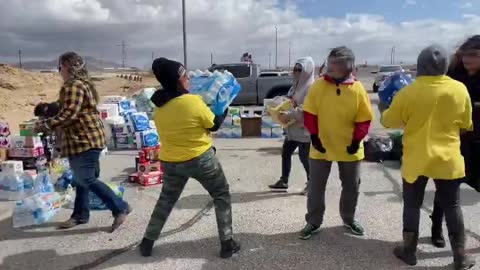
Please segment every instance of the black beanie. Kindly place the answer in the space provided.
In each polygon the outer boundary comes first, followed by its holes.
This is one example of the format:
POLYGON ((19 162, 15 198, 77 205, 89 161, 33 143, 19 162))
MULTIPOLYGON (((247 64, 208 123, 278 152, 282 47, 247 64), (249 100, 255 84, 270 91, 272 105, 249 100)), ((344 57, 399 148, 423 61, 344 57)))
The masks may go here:
POLYGON ((154 74, 157 79, 161 84, 164 90, 169 91, 177 91, 177 83, 180 78, 186 71, 184 67, 181 63, 164 58, 156 58, 152 64, 152 70, 154 74))

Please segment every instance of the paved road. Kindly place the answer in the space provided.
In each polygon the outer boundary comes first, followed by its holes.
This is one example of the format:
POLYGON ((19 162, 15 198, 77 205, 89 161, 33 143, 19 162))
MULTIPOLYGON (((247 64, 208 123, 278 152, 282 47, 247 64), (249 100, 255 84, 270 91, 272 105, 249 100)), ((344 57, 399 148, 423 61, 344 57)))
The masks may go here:
MULTIPOLYGON (((147 259, 140 257, 134 247, 141 238, 161 187, 143 188, 127 185, 126 197, 135 209, 124 226, 112 235, 104 231, 113 221, 108 212, 93 212, 90 224, 65 231, 55 231, 56 222, 69 217, 70 210, 63 210, 54 223, 39 227, 17 230, 11 229, 11 211, 13 204, 8 202, 0 202, 0 269, 5 270, 37 269, 42 270, 123 269, 183 269, 187 270, 262 269, 400 269, 407 268, 393 257, 391 251, 401 236, 401 186, 398 164, 393 162, 383 164, 363 163, 361 194, 357 215, 366 228, 366 237, 351 236, 342 228, 338 210, 340 186, 336 166, 332 173, 327 192, 328 203, 323 231, 308 241, 302 241, 297 238, 298 231, 303 227, 306 198, 297 194, 303 187, 306 178, 296 156, 292 173, 292 186, 287 193, 270 193, 266 186, 279 177, 281 141, 274 139, 227 139, 216 141, 218 154, 230 183, 233 200, 234 226, 236 237, 244 246, 239 255, 227 260, 218 259, 219 248, 214 215, 210 198, 200 185, 193 180, 189 182, 166 227, 163 236, 158 242, 153 257, 147 259)), ((436 250, 428 244, 429 224, 428 216, 432 207, 433 195, 433 185, 429 184, 422 213, 420 255, 420 261, 417 269, 451 269, 451 253, 448 248, 436 250)), ((469 188, 463 187, 462 195, 466 222, 469 238, 468 249, 477 255, 480 251, 480 229, 478 225, 480 210, 477 206, 480 196, 469 188)), ((113 152, 102 161, 102 178, 121 183, 134 165, 134 152, 113 152)))

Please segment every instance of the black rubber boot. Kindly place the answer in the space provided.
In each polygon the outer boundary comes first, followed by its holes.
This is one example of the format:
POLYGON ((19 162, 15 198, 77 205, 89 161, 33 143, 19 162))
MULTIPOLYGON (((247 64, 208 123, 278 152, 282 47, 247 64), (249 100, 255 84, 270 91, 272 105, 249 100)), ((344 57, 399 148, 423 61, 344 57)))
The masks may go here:
POLYGON ((229 258, 231 257, 241 249, 241 245, 234 240, 232 239, 229 240, 221 242, 221 248, 220 257, 223 258, 229 258))
POLYGON ((449 236, 453 253, 455 270, 465 270, 470 269, 475 266, 475 262, 471 257, 467 255, 465 247, 466 240, 465 239, 465 235, 463 234, 459 234, 455 235, 451 235, 449 236))
POLYGON ((438 248, 444 248, 446 245, 445 239, 443 235, 442 223, 442 219, 439 220, 432 215, 430 217, 432 221, 431 234, 431 241, 434 246, 438 248))
POLYGON ((394 248, 394 254, 397 258, 401 260, 407 264, 413 266, 417 264, 417 259, 416 254, 418 242, 418 234, 413 232, 403 232, 403 245, 400 245, 394 248))
POLYGON ((152 254, 152 252, 154 244, 155 241, 149 239, 143 238, 141 243, 139 247, 140 248, 140 252, 143 257, 150 257, 152 254))

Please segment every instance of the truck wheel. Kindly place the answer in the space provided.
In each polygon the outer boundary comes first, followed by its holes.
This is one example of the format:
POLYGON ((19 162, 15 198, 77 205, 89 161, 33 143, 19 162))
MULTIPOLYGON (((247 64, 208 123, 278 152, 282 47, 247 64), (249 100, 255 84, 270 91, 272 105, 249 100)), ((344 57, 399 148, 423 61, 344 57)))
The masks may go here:
POLYGON ((374 93, 378 93, 379 87, 380 86, 377 86, 374 82, 373 87, 373 91, 374 93))

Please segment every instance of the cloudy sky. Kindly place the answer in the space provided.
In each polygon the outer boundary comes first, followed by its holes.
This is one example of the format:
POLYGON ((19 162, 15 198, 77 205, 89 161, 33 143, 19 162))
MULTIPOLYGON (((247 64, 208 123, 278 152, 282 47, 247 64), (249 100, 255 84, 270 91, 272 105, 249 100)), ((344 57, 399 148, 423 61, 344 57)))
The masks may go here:
MULTIPOLYGON (((439 43, 452 50, 469 35, 480 33, 480 0, 296 0, 187 0, 187 20, 189 68, 209 66, 211 52, 216 63, 238 62, 242 53, 247 51, 253 54, 254 61, 268 67, 271 52, 271 64, 275 64, 275 25, 278 29, 278 65, 288 65, 290 43, 292 60, 309 54, 318 62, 323 61, 330 47, 345 45, 355 50, 358 62, 381 63, 390 62, 390 49, 395 45, 397 61, 413 62, 421 48, 433 42, 439 43)), ((0 19, 0 62, 16 62, 19 48, 23 51, 24 60, 53 60, 64 51, 71 50, 106 60, 121 62, 121 48, 116 46, 125 40, 127 47, 127 64, 143 68, 150 63, 152 54, 182 60, 182 8, 179 0, 1 0, 0 19)))

